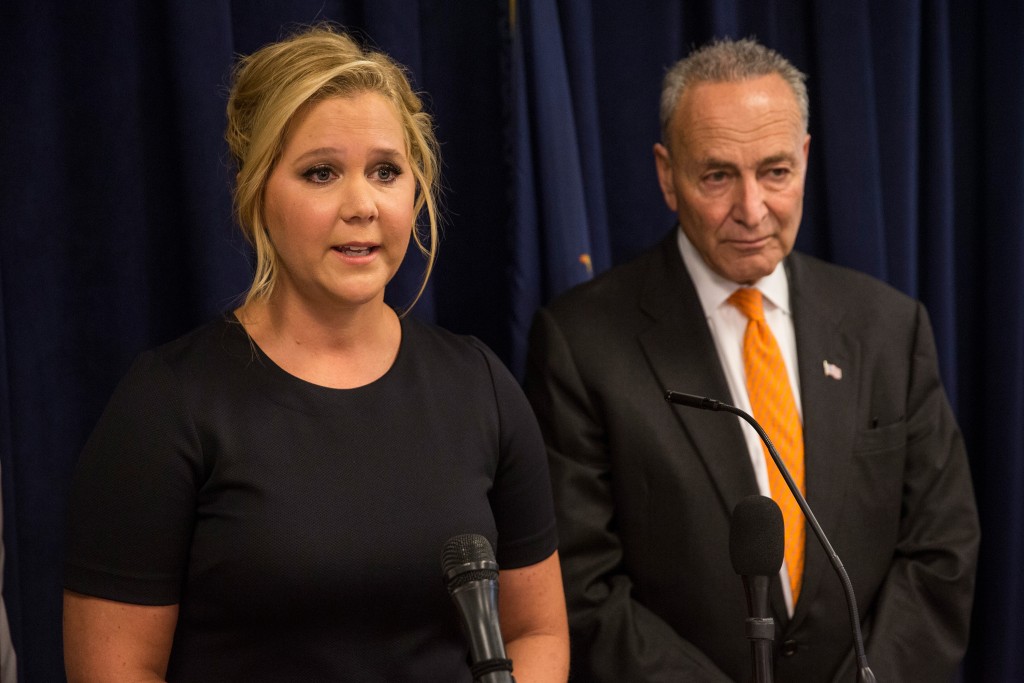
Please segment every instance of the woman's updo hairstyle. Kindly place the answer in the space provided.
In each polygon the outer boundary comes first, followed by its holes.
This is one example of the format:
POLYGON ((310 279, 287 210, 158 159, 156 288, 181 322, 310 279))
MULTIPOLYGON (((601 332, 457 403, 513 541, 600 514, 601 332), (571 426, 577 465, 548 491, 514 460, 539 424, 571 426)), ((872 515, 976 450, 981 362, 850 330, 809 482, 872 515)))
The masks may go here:
POLYGON ((420 288, 409 307, 416 302, 426 286, 436 258, 438 238, 437 194, 439 164, 438 147, 430 115, 423 111, 422 102, 413 91, 403 68, 384 53, 365 50, 349 36, 324 23, 306 28, 281 41, 267 45, 237 62, 228 101, 226 138, 237 169, 233 200, 237 221, 256 254, 254 278, 244 303, 267 299, 274 289, 278 268, 277 255, 267 233, 263 208, 265 187, 281 153, 290 122, 303 106, 331 97, 347 97, 369 92, 380 94, 393 104, 403 128, 407 154, 416 183, 415 216, 426 206, 430 233, 423 235, 413 226, 413 238, 427 262, 420 288))

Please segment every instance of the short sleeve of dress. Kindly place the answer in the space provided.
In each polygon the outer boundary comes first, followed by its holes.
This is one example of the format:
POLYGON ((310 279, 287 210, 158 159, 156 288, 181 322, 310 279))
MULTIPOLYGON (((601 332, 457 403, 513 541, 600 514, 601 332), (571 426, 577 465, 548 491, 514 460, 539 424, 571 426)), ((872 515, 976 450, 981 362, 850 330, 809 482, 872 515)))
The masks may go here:
POLYGON ((497 357, 481 343, 477 342, 489 364, 500 421, 500 450, 498 467, 490 497, 491 506, 498 532, 497 560, 500 567, 506 569, 528 566, 547 558, 557 549, 557 534, 545 447, 535 416, 519 384, 497 357))
POLYGON ((202 469, 199 442, 176 376, 157 354, 150 352, 141 355, 117 388, 85 446, 75 470, 70 493, 64 587, 75 592, 133 604, 160 605, 178 603, 194 521, 196 492, 202 469))

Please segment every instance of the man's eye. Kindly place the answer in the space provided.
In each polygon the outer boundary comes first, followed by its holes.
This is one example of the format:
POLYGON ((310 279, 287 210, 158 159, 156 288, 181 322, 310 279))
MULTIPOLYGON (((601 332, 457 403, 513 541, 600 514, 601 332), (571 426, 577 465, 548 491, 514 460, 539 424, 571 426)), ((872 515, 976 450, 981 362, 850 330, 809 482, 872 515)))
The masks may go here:
POLYGON ((718 171, 707 174, 704 178, 706 182, 717 183, 723 182, 727 177, 726 172, 722 171, 718 171))

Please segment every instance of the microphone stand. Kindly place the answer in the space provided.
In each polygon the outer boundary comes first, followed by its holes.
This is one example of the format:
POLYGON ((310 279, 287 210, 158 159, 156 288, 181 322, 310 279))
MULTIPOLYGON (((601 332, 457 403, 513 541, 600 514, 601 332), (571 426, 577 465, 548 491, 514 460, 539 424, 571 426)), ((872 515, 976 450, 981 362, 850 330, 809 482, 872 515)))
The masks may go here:
POLYGON ((876 679, 867 661, 860 624, 859 615, 852 584, 842 563, 824 533, 805 499, 799 490, 766 432, 754 418, 743 410, 717 400, 669 390, 665 395, 667 402, 714 411, 725 411, 740 417, 753 427, 766 446, 771 457, 810 525, 815 535, 840 579, 846 596, 848 611, 853 633, 855 652, 858 667, 857 678, 858 683, 876 683, 876 679))
POLYGON ((741 577, 747 601, 748 617, 745 621, 745 634, 750 643, 753 683, 773 683, 773 647, 775 624, 769 609, 769 593, 772 577, 778 574, 783 561, 785 545, 782 513, 776 502, 768 496, 751 495, 739 502, 733 510, 729 534, 729 552, 734 571, 741 577))
MULTIPOLYGON (((773 660, 772 651, 774 639, 775 626, 773 617, 757 617, 751 616, 745 620, 745 635, 750 642, 754 677, 755 683, 773 683, 773 660)), ((743 577, 745 584, 750 584, 747 588, 748 600, 760 600, 767 605, 768 577, 760 576, 753 577, 743 577)))

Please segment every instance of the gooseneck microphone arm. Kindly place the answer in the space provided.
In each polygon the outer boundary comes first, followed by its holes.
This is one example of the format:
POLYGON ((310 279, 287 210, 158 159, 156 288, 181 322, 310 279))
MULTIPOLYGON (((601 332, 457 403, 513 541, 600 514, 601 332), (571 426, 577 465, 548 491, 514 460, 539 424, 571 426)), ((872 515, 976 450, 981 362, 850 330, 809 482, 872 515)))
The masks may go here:
POLYGON ((753 427, 766 446, 771 457, 810 525, 814 534, 825 551, 843 586, 852 628, 858 670, 857 683, 875 683, 876 679, 868 664, 864 647, 858 609, 852 583, 841 561, 828 540, 805 499, 799 490, 766 432, 752 416, 737 407, 709 398, 668 390, 665 394, 665 399, 671 403, 712 411, 723 411, 737 415, 753 427))

